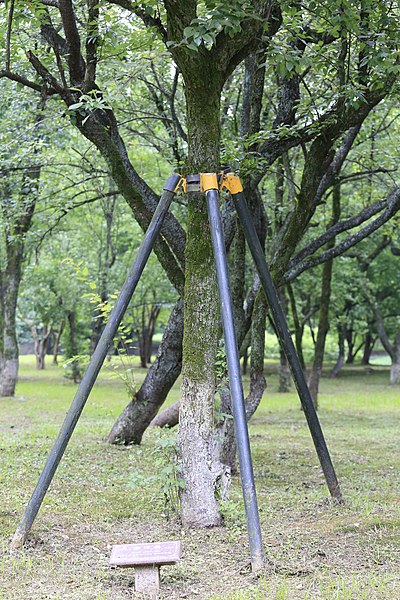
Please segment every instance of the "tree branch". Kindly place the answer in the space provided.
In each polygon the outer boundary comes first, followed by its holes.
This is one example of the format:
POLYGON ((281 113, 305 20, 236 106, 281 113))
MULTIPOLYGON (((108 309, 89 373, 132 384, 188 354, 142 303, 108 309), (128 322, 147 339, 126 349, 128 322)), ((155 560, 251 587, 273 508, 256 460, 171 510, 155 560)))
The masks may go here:
POLYGON ((171 115, 172 116, 172 120, 179 135, 186 143, 188 140, 187 135, 183 128, 176 112, 175 105, 175 99, 177 90, 179 75, 180 73, 177 67, 175 70, 172 88, 171 93, 169 98, 171 115))
POLYGON ((13 17, 15 5, 15 0, 11 0, 10 5, 8 17, 6 37, 6 50, 5 67, 6 71, 10 71, 11 67, 11 39, 12 27, 13 17))
POLYGON ((80 48, 80 38, 77 26, 72 0, 59 0, 59 7, 65 35, 68 45, 68 60, 70 77, 72 86, 81 86, 85 76, 85 63, 82 56, 80 48))
MULTIPOLYGON (((386 205, 386 208, 380 216, 354 234, 350 235, 344 240, 333 248, 325 251, 316 257, 300 260, 298 255, 289 263, 288 268, 283 278, 284 282, 291 281, 306 270, 341 255, 347 250, 357 244, 379 228, 391 218, 400 208, 400 188, 398 188, 391 193, 387 199, 376 202, 351 220, 343 221, 332 227, 322 236, 307 247, 310 251, 315 252, 315 250, 337 235, 340 231, 344 231, 353 227, 360 223, 365 221, 378 212, 386 205), (369 215, 367 211, 372 211, 369 215), (324 241, 320 243, 322 238, 324 241)), ((304 255, 305 248, 300 254, 304 255)))
POLYGON ((98 23, 99 15, 99 5, 98 0, 88 0, 88 15, 86 28, 87 32, 86 37, 86 69, 84 87, 85 93, 95 88, 96 71, 97 63, 97 51, 99 31, 98 23))
POLYGON ((7 70, 0 70, 0 78, 7 78, 11 80, 19 83, 25 86, 38 92, 43 92, 43 86, 29 80, 22 76, 7 70))
POLYGON ((130 0, 108 0, 108 3, 119 6, 132 13, 139 17, 147 27, 153 28, 157 31, 164 43, 167 43, 168 37, 167 32, 162 23, 161 19, 157 16, 152 16, 146 11, 142 8, 134 5, 130 0))
POLYGON ((357 136, 360 130, 362 124, 361 122, 349 129, 334 157, 322 178, 318 186, 312 205, 312 211, 314 212, 317 206, 321 201, 323 196, 327 190, 333 183, 350 151, 357 136))
MULTIPOLYGON (((74 101, 74 99, 71 93, 62 85, 58 81, 39 60, 33 52, 29 50, 27 53, 27 57, 29 61, 32 65, 35 70, 38 74, 44 81, 48 85, 50 89, 46 89, 46 94, 52 94, 56 93, 60 95, 63 100, 64 100, 69 107, 74 101)), ((42 91, 43 87, 39 89, 42 91)))

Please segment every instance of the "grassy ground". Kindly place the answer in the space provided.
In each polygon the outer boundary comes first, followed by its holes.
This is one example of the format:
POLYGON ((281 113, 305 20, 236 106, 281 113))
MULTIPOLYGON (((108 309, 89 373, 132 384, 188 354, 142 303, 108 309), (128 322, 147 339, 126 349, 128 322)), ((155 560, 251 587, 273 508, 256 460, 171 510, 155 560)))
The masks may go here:
MULTIPOLYGON (((368 376, 362 368, 345 369, 339 380, 322 379, 320 418, 347 503, 343 506, 331 505, 296 395, 276 393, 276 365, 269 364, 269 386, 261 406, 252 421, 250 429, 266 557, 265 571, 258 578, 250 573, 247 540, 239 482, 234 479, 229 503, 224 507, 225 528, 203 531, 183 531, 172 511, 166 511, 163 494, 166 483, 154 465, 164 457, 153 449, 161 439, 158 431, 147 431, 142 447, 110 447, 105 440, 110 427, 126 403, 123 385, 103 373, 89 400, 33 528, 25 551, 10 556, 8 545, 75 391, 75 386, 63 378, 62 370, 52 366, 43 372, 34 371, 32 358, 24 356, 16 399, 0 401, 0 540, 0 599, 34 599, 119 600, 132 598, 134 581, 133 570, 111 570, 108 565, 111 544, 182 539, 184 559, 176 566, 162 568, 162 598, 225 600, 254 599, 400 599, 400 455, 399 451, 400 415, 400 390, 388 385, 388 368, 376 367, 368 376)), ((178 388, 174 389, 171 400, 180 396, 178 388)), ((137 379, 144 377, 139 369, 137 379)))

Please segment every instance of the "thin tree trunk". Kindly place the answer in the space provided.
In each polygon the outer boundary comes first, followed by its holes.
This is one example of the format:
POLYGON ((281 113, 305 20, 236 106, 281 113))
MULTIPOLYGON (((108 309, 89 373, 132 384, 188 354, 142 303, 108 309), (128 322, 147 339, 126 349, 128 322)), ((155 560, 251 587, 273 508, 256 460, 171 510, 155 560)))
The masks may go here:
POLYGON ((300 323, 294 294, 292 285, 289 283, 287 287, 291 309, 294 325, 295 333, 294 331, 295 341, 295 345, 297 354, 302 368, 305 373, 306 369, 304 357, 302 344, 304 329, 304 324, 300 323))
MULTIPOLYGON (((76 313, 74 310, 68 312, 67 317, 69 328, 69 346, 70 352, 73 357, 77 356, 79 351, 78 346, 77 338, 76 321, 76 313)), ((79 383, 81 380, 81 371, 79 361, 76 359, 71 362, 72 376, 74 383, 79 383)))
POLYGON ((65 319, 62 319, 59 329, 55 333, 54 339, 53 356, 53 364, 57 365, 58 363, 58 358, 60 342, 61 337, 64 331, 65 325, 65 319))
POLYGON ((29 326, 31 331, 32 337, 34 341, 34 352, 36 360, 36 369, 41 370, 45 369, 45 357, 46 357, 49 338, 52 331, 52 328, 51 324, 43 326, 39 335, 38 331, 36 326, 31 324, 28 320, 24 319, 25 324, 29 326))
MULTIPOLYGON (((284 352, 280 348, 280 358, 279 381, 279 386, 278 391, 281 393, 286 393, 290 391, 291 385, 291 374, 288 361, 286 356, 284 352)), ((280 303, 285 314, 287 314, 288 306, 286 295, 284 289, 280 289, 279 292, 280 303)))
POLYGON ((345 341, 344 336, 343 325, 339 323, 337 326, 338 342, 338 357, 336 362, 333 368, 331 373, 332 377, 337 377, 339 374, 344 364, 345 360, 345 341))
POLYGON ((376 340, 376 338, 372 335, 370 331, 368 331, 365 336, 364 347, 363 356, 361 362, 362 365, 367 366, 370 364, 370 361, 373 350, 376 340))
POLYGON ((161 308, 159 304, 153 303, 150 308, 150 309, 147 315, 147 305, 142 305, 142 323, 141 330, 137 332, 141 368, 146 368, 151 362, 152 341, 154 335, 156 322, 161 308))
POLYGON ((347 355, 346 364, 353 364, 354 362, 355 354, 354 356, 355 340, 354 331, 350 328, 346 328, 345 335, 348 351, 347 355))
POLYGON ((0 397, 14 395, 18 376, 19 354, 16 330, 16 309, 19 285, 21 278, 21 266, 23 255, 23 246, 18 244, 13 248, 8 247, 8 259, 6 271, 0 274, 0 397))
MULTIPOLYGON (((315 408, 318 409, 318 398, 319 384, 322 371, 324 356, 326 338, 329 328, 329 313, 331 290, 333 266, 333 260, 330 260, 323 264, 321 288, 320 307, 318 329, 313 364, 309 380, 309 384, 310 392, 315 408)), ((340 215, 340 184, 336 183, 333 188, 332 215, 331 226, 339 221, 340 215)), ((329 247, 334 247, 335 239, 330 242, 329 247)))

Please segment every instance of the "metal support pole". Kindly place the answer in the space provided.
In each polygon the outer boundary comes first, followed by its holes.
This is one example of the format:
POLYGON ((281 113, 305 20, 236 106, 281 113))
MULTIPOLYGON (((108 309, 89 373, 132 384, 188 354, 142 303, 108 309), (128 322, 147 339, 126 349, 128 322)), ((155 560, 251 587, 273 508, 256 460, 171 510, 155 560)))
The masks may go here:
POLYGON ((331 495, 337 502, 342 503, 343 501, 339 485, 319 421, 302 368, 297 355, 278 297, 254 224, 243 193, 232 194, 233 200, 261 281, 262 286, 265 293, 282 348, 286 354, 312 437, 321 466, 324 473, 327 485, 331 495))
POLYGON ((264 556, 254 478, 246 416, 236 335, 235 331, 227 262, 219 204, 219 192, 215 189, 206 190, 207 205, 210 223, 217 278, 221 307, 221 312, 229 377, 229 384, 232 400, 232 410, 234 419, 236 440, 240 467, 240 472, 249 540, 252 569, 256 571, 262 567, 264 560, 264 556))
POLYGON ((89 363, 70 408, 67 413, 53 448, 42 471, 35 489, 29 501, 22 519, 18 526, 11 543, 11 550, 21 547, 24 543, 61 459, 80 416, 120 324, 142 273, 174 196, 176 188, 180 179, 180 175, 172 175, 167 181, 162 195, 122 289, 89 363))

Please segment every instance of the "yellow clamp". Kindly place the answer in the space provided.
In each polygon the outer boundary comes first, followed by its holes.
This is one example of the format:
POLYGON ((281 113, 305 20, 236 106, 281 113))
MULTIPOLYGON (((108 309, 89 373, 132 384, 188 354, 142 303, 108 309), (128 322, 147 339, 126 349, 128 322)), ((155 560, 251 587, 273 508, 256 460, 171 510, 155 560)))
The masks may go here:
POLYGON ((233 195, 243 191, 243 187, 239 177, 233 173, 225 173, 224 172, 220 189, 226 188, 229 192, 229 193, 233 195))
POLYGON ((182 186, 182 190, 183 188, 184 193, 186 193, 186 181, 185 177, 181 176, 174 190, 175 193, 177 193, 182 186))
POLYGON ((218 185, 217 174, 215 173, 200 173, 200 187, 202 192, 206 192, 213 189, 218 191, 219 187, 218 185))

